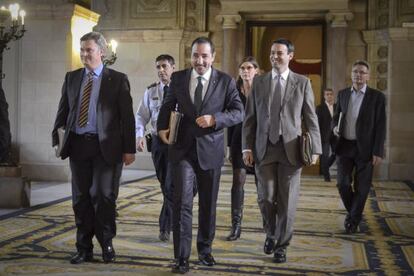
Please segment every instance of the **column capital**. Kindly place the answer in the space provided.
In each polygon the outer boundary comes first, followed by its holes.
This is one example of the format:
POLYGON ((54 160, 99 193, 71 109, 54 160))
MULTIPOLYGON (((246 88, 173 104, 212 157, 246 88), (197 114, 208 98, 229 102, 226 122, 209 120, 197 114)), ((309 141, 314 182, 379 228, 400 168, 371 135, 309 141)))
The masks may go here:
POLYGON ((337 27, 346 27, 347 25, 347 21, 349 21, 353 19, 354 17, 353 13, 345 10, 346 11, 338 11, 330 10, 325 16, 326 22, 330 24, 330 26, 334 28, 337 27))
POLYGON ((228 15, 220 14, 222 15, 217 15, 215 18, 216 22, 221 23, 223 29, 237 29, 238 25, 238 24, 241 20, 241 16, 238 14, 232 14, 228 15))

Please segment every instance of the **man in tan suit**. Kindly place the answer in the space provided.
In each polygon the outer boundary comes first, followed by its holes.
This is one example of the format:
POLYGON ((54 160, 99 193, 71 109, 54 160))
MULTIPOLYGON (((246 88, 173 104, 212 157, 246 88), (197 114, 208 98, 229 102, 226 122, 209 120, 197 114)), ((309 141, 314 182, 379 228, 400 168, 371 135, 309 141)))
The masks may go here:
POLYGON ((246 115, 243 125, 242 141, 243 157, 245 164, 249 166, 255 165, 255 169, 258 180, 258 200, 263 218, 266 237, 264 248, 265 255, 274 253, 274 262, 279 263, 286 262, 286 249, 290 242, 293 232, 293 225, 299 193, 302 164, 299 153, 299 144, 298 139, 302 132, 302 118, 312 138, 313 154, 313 165, 322 151, 319 128, 314 106, 314 96, 309 79, 302 75, 297 74, 289 70, 289 62, 293 58, 294 46, 289 40, 281 38, 273 41, 271 48, 270 59, 273 68, 271 72, 259 76, 254 79, 251 95, 247 98, 246 115))

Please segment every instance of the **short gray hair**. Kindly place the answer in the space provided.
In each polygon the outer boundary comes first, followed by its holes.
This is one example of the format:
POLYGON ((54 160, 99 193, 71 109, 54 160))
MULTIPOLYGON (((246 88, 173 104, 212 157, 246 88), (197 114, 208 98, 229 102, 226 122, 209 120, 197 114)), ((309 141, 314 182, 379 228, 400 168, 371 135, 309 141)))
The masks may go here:
POLYGON ((103 52, 105 56, 107 49, 107 44, 106 40, 102 34, 98 32, 93 32, 95 31, 91 32, 90 32, 82 36, 80 40, 81 42, 84 41, 93 40, 99 47, 103 52))

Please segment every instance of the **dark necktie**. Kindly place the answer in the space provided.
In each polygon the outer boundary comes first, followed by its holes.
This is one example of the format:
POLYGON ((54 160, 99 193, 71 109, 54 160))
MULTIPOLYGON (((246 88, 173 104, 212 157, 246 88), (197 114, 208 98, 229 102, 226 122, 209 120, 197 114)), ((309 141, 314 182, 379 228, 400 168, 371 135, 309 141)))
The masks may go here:
POLYGON ((94 72, 90 71, 87 76, 88 78, 87 82, 83 90, 83 92, 80 106, 79 119, 78 118, 79 127, 84 127, 88 121, 88 112, 90 100, 91 93, 92 89, 93 79, 94 72))
POLYGON ((198 78, 197 76, 198 82, 195 90, 194 99, 194 104, 196 108, 198 114, 200 112, 202 103, 202 94, 203 86, 202 81, 201 83, 202 78, 200 75, 198 78))
POLYGON ((168 92, 169 87, 166 85, 163 87, 163 101, 164 101, 168 92))
POLYGON ((274 89, 272 102, 270 108, 270 128, 269 139, 272 144, 276 144, 277 143, 279 139, 280 121, 281 99, 282 86, 281 85, 281 76, 277 74, 276 84, 274 89))

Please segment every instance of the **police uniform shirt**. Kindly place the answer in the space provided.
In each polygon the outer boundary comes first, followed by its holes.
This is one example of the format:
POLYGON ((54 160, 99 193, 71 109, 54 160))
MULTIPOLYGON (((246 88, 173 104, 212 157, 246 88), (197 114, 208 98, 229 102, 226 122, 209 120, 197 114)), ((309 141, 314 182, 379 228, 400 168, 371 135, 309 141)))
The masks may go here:
POLYGON ((148 86, 138 106, 138 109, 136 115, 136 137, 144 137, 147 123, 151 123, 151 133, 157 136, 157 130, 156 126, 157 124, 157 120, 163 99, 163 89, 165 85, 161 82, 157 82, 152 84, 148 86))

